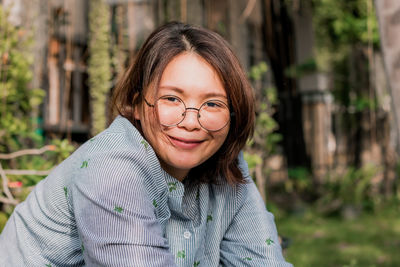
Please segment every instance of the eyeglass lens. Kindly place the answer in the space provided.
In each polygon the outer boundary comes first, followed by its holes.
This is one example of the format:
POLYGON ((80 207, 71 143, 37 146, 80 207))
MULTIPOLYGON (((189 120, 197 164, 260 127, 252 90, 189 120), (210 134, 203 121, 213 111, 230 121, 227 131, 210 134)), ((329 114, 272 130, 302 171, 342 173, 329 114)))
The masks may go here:
MULTIPOLYGON (((221 129, 227 125, 229 121, 230 117, 230 112, 228 108, 224 102, 217 100, 212 100, 206 102, 199 108, 197 117, 200 124, 204 129, 211 131, 217 131, 221 129)), ((165 126, 175 126, 182 122, 186 114, 187 109, 183 101, 177 97, 173 96, 163 96, 156 101, 156 107, 159 118, 161 124, 165 126)))

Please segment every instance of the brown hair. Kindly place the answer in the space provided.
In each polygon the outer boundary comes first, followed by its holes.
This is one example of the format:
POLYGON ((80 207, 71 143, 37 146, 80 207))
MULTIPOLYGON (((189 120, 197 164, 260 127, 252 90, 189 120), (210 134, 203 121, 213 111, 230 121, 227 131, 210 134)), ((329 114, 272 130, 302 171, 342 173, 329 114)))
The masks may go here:
POLYGON ((227 94, 230 108, 233 115, 231 119, 229 133, 224 143, 219 150, 207 161, 191 170, 189 176, 190 181, 208 183, 217 183, 219 177, 223 177, 230 184, 244 183, 244 178, 238 166, 237 156, 245 145, 248 138, 252 136, 254 129, 254 122, 255 116, 253 91, 244 71, 229 45, 221 36, 216 33, 206 29, 186 24, 175 22, 170 22, 155 30, 147 39, 123 77, 119 82, 113 92, 112 107, 121 115, 128 119, 141 131, 140 124, 135 120, 133 112, 136 105, 140 103, 142 91, 152 84, 158 84, 165 68, 172 59, 183 52, 189 51, 196 53, 204 59, 214 68, 222 82, 227 94))

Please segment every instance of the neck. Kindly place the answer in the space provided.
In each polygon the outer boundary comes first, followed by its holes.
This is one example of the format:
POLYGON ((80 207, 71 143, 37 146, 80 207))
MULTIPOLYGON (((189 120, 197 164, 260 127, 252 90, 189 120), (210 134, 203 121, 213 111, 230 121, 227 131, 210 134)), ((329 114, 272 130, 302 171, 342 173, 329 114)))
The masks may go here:
POLYGON ((161 163, 161 167, 170 175, 176 179, 181 182, 187 177, 190 170, 186 170, 180 169, 170 168, 172 167, 168 166, 162 162, 161 163))

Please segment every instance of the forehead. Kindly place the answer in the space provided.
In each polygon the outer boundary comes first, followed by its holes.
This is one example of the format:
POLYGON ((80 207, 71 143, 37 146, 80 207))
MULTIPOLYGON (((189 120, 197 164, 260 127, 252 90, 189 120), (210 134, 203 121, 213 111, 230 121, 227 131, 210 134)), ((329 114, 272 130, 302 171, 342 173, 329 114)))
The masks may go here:
POLYGON ((161 75, 157 92, 163 93, 166 91, 172 90, 182 94, 201 95, 220 95, 226 97, 227 94, 222 82, 217 72, 206 60, 196 53, 192 52, 184 52, 174 57, 166 66, 161 75))

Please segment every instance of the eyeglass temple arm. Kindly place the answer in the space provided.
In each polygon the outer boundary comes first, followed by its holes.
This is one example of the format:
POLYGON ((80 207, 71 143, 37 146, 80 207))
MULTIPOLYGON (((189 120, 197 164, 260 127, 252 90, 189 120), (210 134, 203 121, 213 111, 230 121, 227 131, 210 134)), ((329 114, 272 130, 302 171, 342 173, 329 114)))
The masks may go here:
POLYGON ((154 108, 154 104, 150 104, 146 99, 146 98, 143 97, 144 100, 146 104, 150 107, 154 108))

